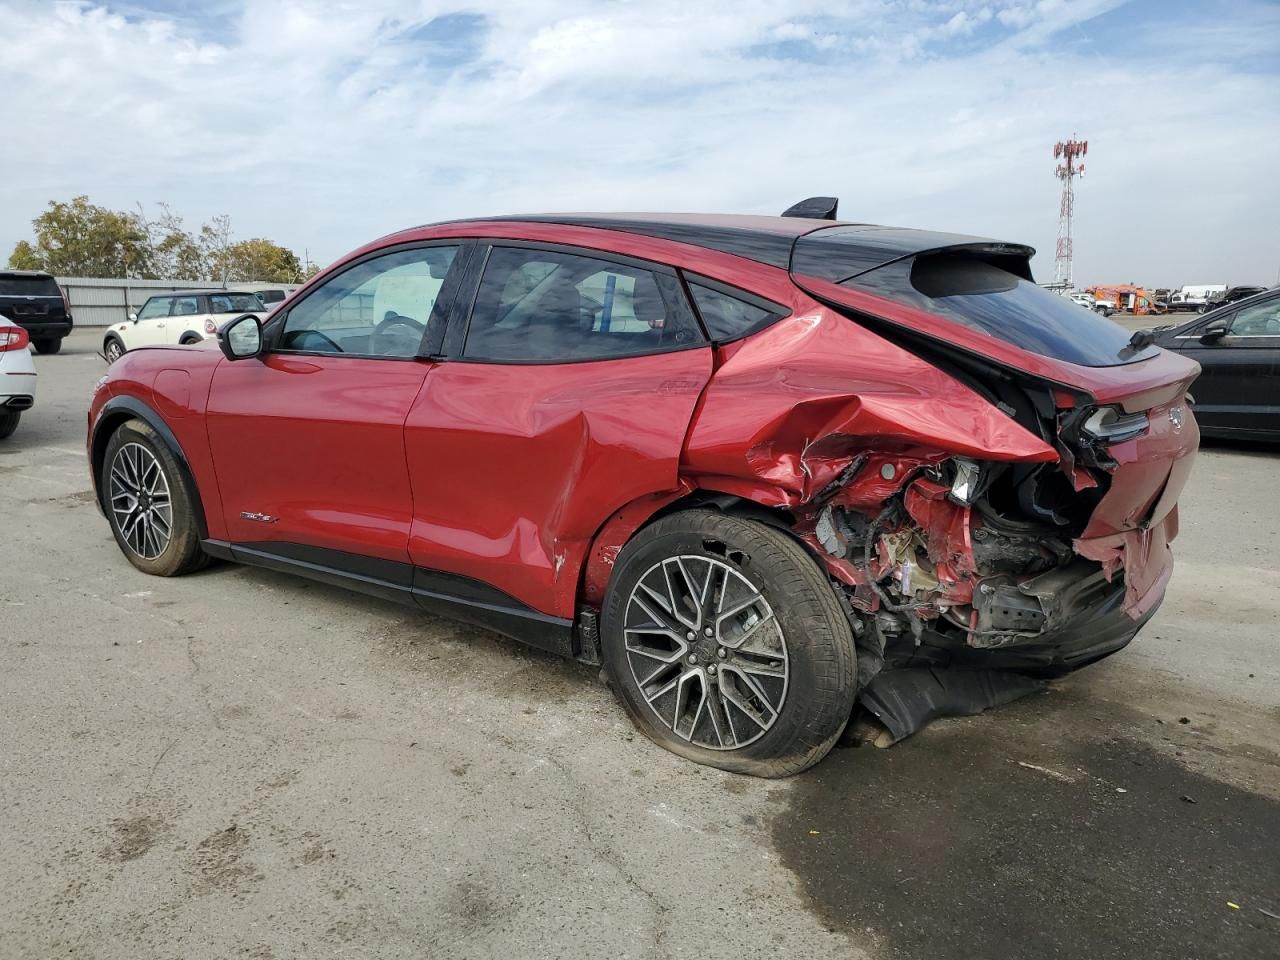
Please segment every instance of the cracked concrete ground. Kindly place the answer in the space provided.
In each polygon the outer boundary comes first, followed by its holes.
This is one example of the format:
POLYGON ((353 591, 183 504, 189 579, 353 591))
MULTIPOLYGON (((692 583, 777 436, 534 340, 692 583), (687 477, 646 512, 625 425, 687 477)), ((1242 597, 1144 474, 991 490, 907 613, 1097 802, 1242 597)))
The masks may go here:
POLYGON ((659 750, 639 735, 592 673, 474 629, 305 581, 224 564, 183 579, 149 579, 124 562, 91 500, 81 446, 89 389, 103 368, 85 331, 55 357, 38 357, 41 400, 0 452, 0 946, 0 958, 300 957, 820 957, 1121 956, 1137 941, 1164 957, 1270 957, 1280 937, 1279 807, 1280 576, 1272 569, 1278 516, 1272 490, 1280 454, 1215 447, 1203 455, 1187 495, 1171 599, 1135 646, 1043 695, 979 718, 942 722, 891 751, 840 750, 808 775, 775 783, 702 769, 659 750))

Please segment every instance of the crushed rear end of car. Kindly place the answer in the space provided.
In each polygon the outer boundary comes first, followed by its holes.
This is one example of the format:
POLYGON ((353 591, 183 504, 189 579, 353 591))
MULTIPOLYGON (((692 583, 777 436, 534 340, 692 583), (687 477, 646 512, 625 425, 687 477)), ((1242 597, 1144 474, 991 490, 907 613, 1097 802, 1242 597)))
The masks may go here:
MULTIPOLYGON (((781 509, 837 585, 858 645, 859 703, 879 720, 879 744, 901 740, 936 716, 975 713, 1038 689, 1050 679, 1124 648, 1159 606, 1173 566, 1170 545, 1178 530, 1177 502, 1200 439, 1186 393, 1199 367, 1152 346, 1093 312, 1040 289, 1030 280, 1028 248, 939 235, 849 226, 821 230, 800 239, 793 257, 792 279, 823 308, 759 337, 774 345, 745 347, 723 364, 716 380, 756 382, 761 409, 777 404, 749 443, 751 481, 735 480, 744 495, 781 509)), ((725 475, 695 427, 689 459, 694 468, 725 475)))

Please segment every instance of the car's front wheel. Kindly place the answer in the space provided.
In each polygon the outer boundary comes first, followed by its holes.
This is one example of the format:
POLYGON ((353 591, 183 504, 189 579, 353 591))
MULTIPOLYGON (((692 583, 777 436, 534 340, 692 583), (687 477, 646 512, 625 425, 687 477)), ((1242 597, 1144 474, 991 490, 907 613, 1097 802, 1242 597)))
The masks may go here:
POLYGON ((120 358, 124 354, 125 350, 123 343, 118 337, 110 336, 104 340, 103 354, 108 363, 113 363, 120 358))
POLYGON ((639 532, 619 556, 602 612, 602 647, 607 674, 631 717, 650 738, 669 750, 700 763, 757 776, 778 777, 796 773, 819 761, 834 746, 850 715, 856 690, 856 660, 851 629, 828 579, 799 543, 767 525, 710 511, 688 511, 665 517, 639 532))
POLYGON ((101 472, 102 499, 111 528, 121 550, 134 566, 146 573, 159 576, 174 576, 192 572, 206 565, 208 558, 202 549, 194 509, 195 493, 190 489, 175 458, 149 425, 139 420, 131 420, 120 426, 108 441, 101 472))

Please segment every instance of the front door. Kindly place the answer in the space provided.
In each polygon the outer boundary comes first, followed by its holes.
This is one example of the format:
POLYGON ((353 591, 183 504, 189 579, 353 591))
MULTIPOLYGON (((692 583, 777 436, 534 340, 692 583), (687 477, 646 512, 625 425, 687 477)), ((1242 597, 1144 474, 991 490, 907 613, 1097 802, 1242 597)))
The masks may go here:
POLYGON ((1280 435, 1280 295, 1264 301, 1239 308, 1228 321, 1229 327, 1226 335, 1204 344, 1199 339, 1204 323, 1188 333, 1181 351, 1201 364, 1203 373, 1191 390, 1196 402, 1196 416, 1204 429, 1225 433, 1267 431, 1280 435))
POLYGON ((206 420, 230 540, 257 550, 384 579, 396 579, 388 570, 406 572, 412 500, 404 443, 404 421, 432 368, 421 352, 427 324, 443 324, 441 287, 459 247, 429 244, 366 257, 313 288, 268 326, 262 358, 221 363, 214 374, 206 420))
POLYGON ((640 496, 679 489, 678 463, 692 413, 712 370, 712 356, 672 270, 564 248, 496 245, 489 249, 479 282, 459 291, 460 302, 475 302, 466 330, 451 325, 446 343, 447 360, 434 369, 406 422, 406 446, 415 504, 409 547, 423 590, 435 591, 431 577, 443 570, 439 593, 467 591, 474 601, 502 609, 523 607, 554 618, 571 619, 583 561, 594 535, 613 513, 640 496))

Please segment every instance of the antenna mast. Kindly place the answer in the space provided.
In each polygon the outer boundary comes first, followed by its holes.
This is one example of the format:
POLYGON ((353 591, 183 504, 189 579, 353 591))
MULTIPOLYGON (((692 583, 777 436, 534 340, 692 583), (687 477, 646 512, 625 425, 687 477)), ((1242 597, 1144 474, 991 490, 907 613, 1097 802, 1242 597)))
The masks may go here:
POLYGON ((1084 162, 1078 162, 1087 152, 1088 142, 1079 140, 1073 135, 1069 141, 1055 143, 1054 156, 1059 162, 1054 175, 1062 181, 1062 189, 1056 249, 1054 286, 1064 289, 1070 289, 1072 285, 1072 225, 1074 201, 1074 180, 1085 173, 1084 162))

